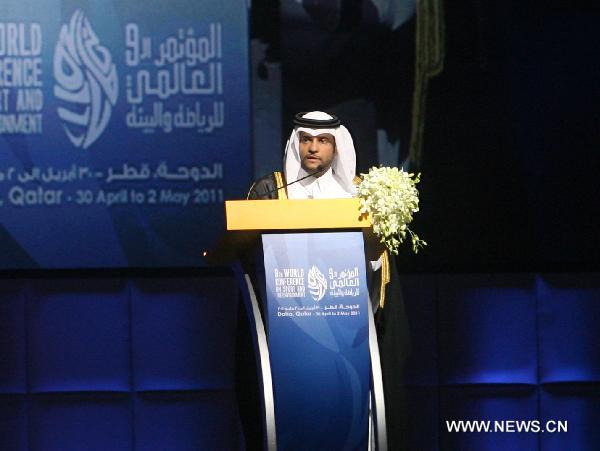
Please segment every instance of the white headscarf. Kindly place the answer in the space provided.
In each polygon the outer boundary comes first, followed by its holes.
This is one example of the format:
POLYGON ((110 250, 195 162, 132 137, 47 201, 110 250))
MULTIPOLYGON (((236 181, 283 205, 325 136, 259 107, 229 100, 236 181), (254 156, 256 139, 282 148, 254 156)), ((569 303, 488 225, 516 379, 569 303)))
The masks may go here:
MULTIPOLYGON (((296 126, 286 144, 284 160, 284 169, 285 179, 288 184, 309 174, 302 169, 299 151, 299 133, 303 131, 313 136, 327 133, 334 136, 337 151, 331 166, 334 178, 340 186, 350 197, 354 197, 357 189, 353 183, 356 169, 356 154, 350 133, 342 124, 334 128, 311 128, 300 126, 296 126)), ((288 198, 292 199, 305 198, 306 194, 300 183, 295 183, 287 187, 288 198)), ((331 115, 318 111, 314 111, 301 115, 305 119, 326 121, 334 119, 331 115)))

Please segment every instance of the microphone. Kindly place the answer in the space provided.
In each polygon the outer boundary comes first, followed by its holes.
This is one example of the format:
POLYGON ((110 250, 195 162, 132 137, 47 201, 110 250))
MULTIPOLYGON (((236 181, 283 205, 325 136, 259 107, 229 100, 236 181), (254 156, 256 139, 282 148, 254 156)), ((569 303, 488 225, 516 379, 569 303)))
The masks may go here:
POLYGON ((287 188, 289 186, 293 184, 301 181, 326 171, 329 167, 318 167, 320 168, 311 173, 292 182, 286 184, 280 187, 276 187, 276 188, 265 193, 267 196, 281 189, 287 188))

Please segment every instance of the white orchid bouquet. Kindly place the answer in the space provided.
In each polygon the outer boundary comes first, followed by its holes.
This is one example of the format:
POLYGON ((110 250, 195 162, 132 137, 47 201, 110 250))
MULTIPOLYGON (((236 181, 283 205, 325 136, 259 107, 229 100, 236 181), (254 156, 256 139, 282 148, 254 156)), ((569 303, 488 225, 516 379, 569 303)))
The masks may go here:
POLYGON ((392 253, 397 255, 399 246, 406 240, 408 234, 412 241, 412 248, 415 253, 427 243, 419 238, 408 226, 413 219, 413 214, 419 211, 419 204, 418 191, 416 187, 420 180, 420 174, 409 173, 395 167, 372 167, 367 174, 361 174, 362 180, 357 187, 357 195, 360 200, 360 212, 368 214, 372 220, 374 233, 387 248, 392 253))

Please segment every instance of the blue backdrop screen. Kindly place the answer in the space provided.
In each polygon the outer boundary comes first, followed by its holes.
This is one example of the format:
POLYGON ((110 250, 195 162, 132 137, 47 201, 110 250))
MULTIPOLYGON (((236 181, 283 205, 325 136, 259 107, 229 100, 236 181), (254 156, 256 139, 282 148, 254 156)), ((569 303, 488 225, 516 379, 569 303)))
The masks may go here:
POLYGON ((241 197, 250 182, 250 135, 247 3, 241 0, 228 2, 179 0, 169 2, 130 0, 116 2, 96 1, 51 1, 45 2, 6 0, 0 7, 0 222, 0 268, 24 268, 154 266, 186 266, 198 264, 203 250, 213 242, 223 225, 223 199, 241 197))

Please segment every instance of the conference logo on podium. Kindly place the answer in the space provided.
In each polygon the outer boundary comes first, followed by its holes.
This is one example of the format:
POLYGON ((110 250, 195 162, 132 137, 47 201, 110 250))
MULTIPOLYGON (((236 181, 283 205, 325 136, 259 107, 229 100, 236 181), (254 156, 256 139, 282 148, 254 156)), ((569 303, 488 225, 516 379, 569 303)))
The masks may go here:
POLYGON ((102 46, 89 21, 81 10, 76 10, 72 16, 69 23, 62 26, 55 49, 53 63, 53 72, 55 80, 54 95, 61 103, 57 110, 68 138, 75 147, 87 149, 99 138, 107 126, 118 97, 118 79, 115 65, 107 48, 102 46))
POLYGON ((314 265, 313 265, 308 272, 307 279, 309 291, 315 302, 319 302, 324 296, 326 292, 328 285, 327 281, 323 273, 314 265))

